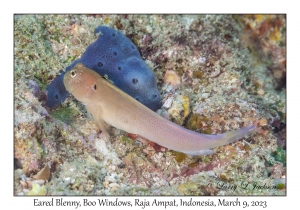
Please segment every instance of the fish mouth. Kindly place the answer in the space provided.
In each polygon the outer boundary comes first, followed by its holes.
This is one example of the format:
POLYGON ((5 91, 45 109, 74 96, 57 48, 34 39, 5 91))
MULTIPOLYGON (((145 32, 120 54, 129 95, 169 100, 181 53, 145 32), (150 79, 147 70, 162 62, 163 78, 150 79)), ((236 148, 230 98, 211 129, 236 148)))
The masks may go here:
POLYGON ((72 93, 74 89, 72 83, 70 79, 70 75, 69 72, 67 72, 64 77, 64 83, 66 90, 70 93, 72 93))

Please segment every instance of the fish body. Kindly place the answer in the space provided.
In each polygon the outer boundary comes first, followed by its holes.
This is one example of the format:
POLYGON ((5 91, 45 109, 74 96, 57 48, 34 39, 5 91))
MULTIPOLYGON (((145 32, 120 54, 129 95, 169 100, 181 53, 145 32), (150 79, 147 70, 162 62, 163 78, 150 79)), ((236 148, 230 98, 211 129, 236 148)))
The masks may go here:
POLYGON ((230 143, 240 139, 247 135, 255 129, 255 124, 241 129, 228 132, 222 134, 212 135, 202 134, 184 128, 172 122, 167 120, 154 112, 103 78, 95 72, 85 67, 83 64, 79 63, 70 71, 65 74, 64 79, 64 84, 66 88, 74 97, 85 105, 87 109, 92 115, 102 131, 106 133, 106 124, 107 124, 130 133, 137 134, 171 150, 182 152, 191 155, 204 155, 213 153, 210 149, 230 143))

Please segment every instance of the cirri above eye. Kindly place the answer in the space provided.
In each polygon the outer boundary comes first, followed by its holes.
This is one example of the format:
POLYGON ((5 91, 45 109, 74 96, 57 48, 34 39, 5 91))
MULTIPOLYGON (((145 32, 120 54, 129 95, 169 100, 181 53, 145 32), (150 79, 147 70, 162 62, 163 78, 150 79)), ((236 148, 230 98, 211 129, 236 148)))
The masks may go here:
POLYGON ((74 78, 75 78, 77 74, 75 70, 71 70, 70 74, 71 72, 71 77, 74 78))

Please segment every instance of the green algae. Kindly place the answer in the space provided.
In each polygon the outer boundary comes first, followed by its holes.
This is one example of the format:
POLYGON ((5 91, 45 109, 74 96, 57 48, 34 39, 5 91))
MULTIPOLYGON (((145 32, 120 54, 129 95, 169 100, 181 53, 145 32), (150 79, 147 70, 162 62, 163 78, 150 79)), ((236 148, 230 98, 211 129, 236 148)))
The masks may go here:
POLYGON ((275 160, 279 162, 283 163, 284 166, 286 166, 286 152, 287 151, 283 150, 283 148, 279 146, 280 147, 277 147, 276 151, 275 151, 272 153, 271 154, 272 158, 273 156, 275 160))
POLYGON ((134 145, 134 140, 131 139, 125 136, 122 136, 121 139, 122 142, 127 143, 133 145, 134 145))
POLYGON ((45 90, 47 88, 47 84, 40 81, 42 81, 40 78, 36 77, 35 76, 34 81, 36 81, 40 90, 45 90))
POLYGON ((285 188, 285 184, 281 183, 280 183, 278 184, 277 185, 277 189, 284 189, 285 188))
POLYGON ((64 108, 60 108, 52 111, 51 113, 50 111, 50 115, 56 119, 60 120, 61 121, 66 123, 67 124, 71 124, 74 119, 78 114, 78 112, 73 109, 75 108, 65 107, 64 108))

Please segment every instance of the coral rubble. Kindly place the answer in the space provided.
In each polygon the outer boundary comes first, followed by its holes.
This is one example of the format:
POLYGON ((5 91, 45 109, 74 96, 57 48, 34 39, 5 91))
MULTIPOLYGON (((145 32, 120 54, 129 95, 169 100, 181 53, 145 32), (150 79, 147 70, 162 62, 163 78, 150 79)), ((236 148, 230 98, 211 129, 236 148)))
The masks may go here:
POLYGON ((286 164, 285 135, 286 98, 285 87, 286 17, 282 15, 72 15, 28 15, 14 16, 14 147, 15 168, 14 191, 15 195, 254 195, 285 195, 286 164), (93 29, 100 25, 105 25, 120 31, 133 41, 143 58, 156 75, 163 104, 158 113, 172 121, 192 130, 208 134, 216 134, 236 129, 252 124, 258 125, 257 133, 238 142, 215 149, 212 155, 191 157, 149 144, 141 144, 137 141, 129 139, 124 132, 114 128, 110 129, 111 141, 104 141, 97 126, 82 104, 70 97, 57 108, 51 111, 45 107, 45 88, 55 77, 59 71, 81 56, 88 45, 95 40, 93 29), (36 176, 48 164, 46 176, 36 176))

